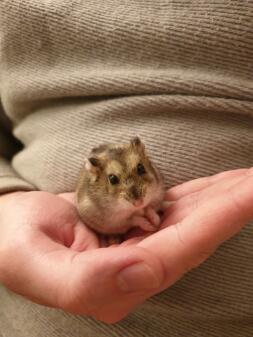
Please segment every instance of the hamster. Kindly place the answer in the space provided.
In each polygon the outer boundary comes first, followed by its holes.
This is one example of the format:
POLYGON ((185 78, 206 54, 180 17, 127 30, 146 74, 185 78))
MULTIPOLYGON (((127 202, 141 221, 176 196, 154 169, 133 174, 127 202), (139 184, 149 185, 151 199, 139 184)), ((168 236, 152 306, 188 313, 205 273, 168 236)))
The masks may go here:
POLYGON ((138 137, 134 137, 128 144, 104 144, 93 149, 81 170, 76 189, 76 195, 77 209, 82 220, 85 224, 97 232, 107 235, 123 234, 133 227, 139 227, 146 231, 153 231, 157 230, 160 224, 160 218, 157 212, 162 208, 165 191, 165 187, 163 178, 161 174, 150 161, 146 153, 144 145, 138 137))

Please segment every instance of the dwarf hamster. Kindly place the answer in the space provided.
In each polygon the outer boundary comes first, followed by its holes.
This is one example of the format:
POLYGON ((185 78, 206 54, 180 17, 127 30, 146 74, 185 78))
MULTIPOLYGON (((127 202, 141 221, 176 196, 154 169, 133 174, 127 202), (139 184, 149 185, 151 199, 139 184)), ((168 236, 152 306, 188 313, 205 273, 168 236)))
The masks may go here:
POLYGON ((92 149, 90 155, 86 160, 81 170, 76 189, 76 199, 78 212, 83 222, 97 232, 105 234, 122 234, 132 227, 137 226, 147 231, 153 231, 157 229, 160 223, 160 218, 157 212, 161 207, 163 201, 165 190, 164 182, 161 174, 150 161, 146 153, 144 145, 138 137, 134 137, 128 144, 104 144, 92 149))

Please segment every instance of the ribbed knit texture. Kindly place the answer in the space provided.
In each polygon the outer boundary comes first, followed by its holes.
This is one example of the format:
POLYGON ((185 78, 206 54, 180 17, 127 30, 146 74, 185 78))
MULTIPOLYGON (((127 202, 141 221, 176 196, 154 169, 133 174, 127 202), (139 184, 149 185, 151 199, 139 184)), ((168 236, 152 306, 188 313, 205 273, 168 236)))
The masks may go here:
MULTIPOLYGON (((0 191, 24 189, 40 189, 56 193, 73 190, 83 160, 93 146, 108 141, 128 141, 130 136, 138 134, 145 143, 150 155, 162 171, 168 187, 190 179, 230 169, 253 166, 253 2, 229 0, 214 1, 145 0, 54 0, 1 0, 0 5, 0 94, 5 113, 14 125, 13 135, 24 144, 24 149, 15 155, 11 163, 6 161, 13 151, 6 123, 2 123, 0 153, 5 159, 0 159, 0 191)), ((188 274, 173 287, 149 300, 139 309, 122 322, 109 326, 84 317, 75 316, 38 306, 4 290, 0 289, 0 335, 11 337, 147 337, 151 336, 172 337, 252 337, 253 331, 253 245, 252 226, 248 225, 239 235, 227 242, 202 266, 188 274)))
POLYGON ((3 111, 0 104, 0 193, 5 193, 20 190, 26 191, 27 190, 31 190, 35 189, 35 187, 20 177, 10 164, 8 160, 12 157, 15 152, 20 148, 15 140, 11 135, 9 131, 9 125, 8 121, 3 113, 3 111))

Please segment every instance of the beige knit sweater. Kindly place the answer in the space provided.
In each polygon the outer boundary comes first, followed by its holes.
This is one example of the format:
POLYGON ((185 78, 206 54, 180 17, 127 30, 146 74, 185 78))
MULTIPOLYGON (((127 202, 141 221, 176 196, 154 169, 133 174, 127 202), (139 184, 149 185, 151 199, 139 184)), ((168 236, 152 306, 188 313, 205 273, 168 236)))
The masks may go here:
MULTIPOLYGON (((253 81, 253 0, 194 1, 164 0, 0 0, 0 94, 2 106, 0 114, 0 192, 36 189, 54 192, 73 191, 83 159, 94 145, 107 141, 124 141, 137 134, 144 140, 151 155, 163 172, 168 187, 183 181, 229 169, 253 166, 253 81)), ((138 310, 122 322, 110 327, 86 317, 73 316, 38 306, 0 288, 0 335, 11 337, 64 336, 82 337, 143 336, 245 337, 253 335, 253 242, 252 229, 249 224, 240 234, 222 246, 208 261, 185 277, 173 287, 149 300, 138 310)))

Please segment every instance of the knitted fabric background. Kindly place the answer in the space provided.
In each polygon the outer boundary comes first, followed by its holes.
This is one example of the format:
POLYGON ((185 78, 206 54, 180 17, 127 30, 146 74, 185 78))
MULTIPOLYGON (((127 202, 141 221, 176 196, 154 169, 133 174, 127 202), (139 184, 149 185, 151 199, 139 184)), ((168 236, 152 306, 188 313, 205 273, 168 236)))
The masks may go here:
MULTIPOLYGON (((0 133, 0 191, 39 189, 56 193, 74 190, 77 177, 85 157, 93 146, 108 141, 128 141, 131 136, 138 134, 146 144, 149 154, 163 172, 168 187, 190 179, 230 169, 253 166, 253 80, 253 2, 229 0, 216 1, 140 0, 85 0, 67 1, 1 0, 0 5, 0 95, 3 108, 0 133), (13 124, 13 134, 23 145, 22 151, 10 136, 7 117, 13 124), (12 157, 15 146, 17 155, 12 157)), ((139 309, 122 322, 109 326, 84 317, 73 316, 54 310, 40 307, 2 289, 0 293, 0 335, 11 337, 56 336, 80 337, 123 336, 147 336, 241 337, 252 336, 253 296, 252 286, 253 272, 253 248, 252 226, 248 225, 240 234, 227 242, 206 262, 165 292, 150 299, 139 309)))

